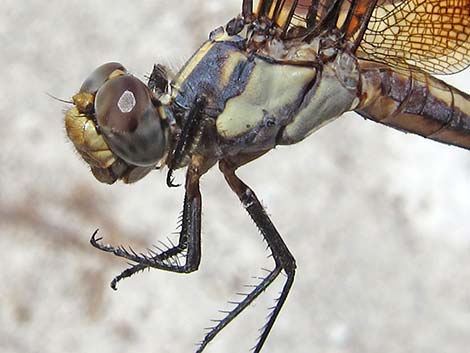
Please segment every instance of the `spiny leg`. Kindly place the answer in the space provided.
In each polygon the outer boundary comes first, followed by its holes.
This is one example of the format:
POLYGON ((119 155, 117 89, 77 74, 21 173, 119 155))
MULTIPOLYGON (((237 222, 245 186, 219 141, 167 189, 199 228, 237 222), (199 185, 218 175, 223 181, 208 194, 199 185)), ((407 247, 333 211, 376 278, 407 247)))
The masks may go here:
POLYGON ((173 149, 170 154, 171 157, 168 162, 168 170, 166 182, 169 187, 178 187, 179 185, 174 183, 173 173, 175 166, 180 165, 182 160, 187 154, 187 149, 191 147, 195 136, 197 135, 197 130, 201 128, 202 119, 201 118, 203 112, 206 105, 206 101, 204 97, 197 97, 191 109, 186 115, 180 136, 179 136, 173 149))
POLYGON ((287 279, 275 306, 269 317, 268 321, 263 328, 258 341, 254 349, 255 353, 259 352, 264 344, 286 299, 294 280, 296 266, 295 260, 290 252, 253 191, 235 175, 235 171, 239 164, 221 161, 219 166, 232 190, 236 193, 245 208, 255 223, 268 244, 275 262, 275 267, 239 304, 223 319, 215 326, 211 330, 204 338, 197 352, 198 353, 202 352, 209 342, 226 326, 239 314, 271 284, 283 270, 287 275, 287 279))
POLYGON ((147 268, 151 267, 172 272, 185 273, 193 272, 199 267, 201 255, 200 233, 201 231, 201 216, 202 200, 199 188, 199 181, 200 175, 197 167, 189 166, 186 178, 186 192, 184 202, 181 227, 178 244, 160 253, 156 253, 152 250, 148 250, 148 255, 144 254, 138 254, 131 250, 127 250, 122 247, 116 247, 100 243, 101 238, 97 238, 95 232, 90 241, 93 246, 98 249, 103 251, 112 253, 117 256, 125 258, 137 264, 125 270, 119 275, 112 280, 111 285, 114 289, 119 281, 147 268), (185 252, 185 261, 184 265, 176 264, 168 260, 185 252))

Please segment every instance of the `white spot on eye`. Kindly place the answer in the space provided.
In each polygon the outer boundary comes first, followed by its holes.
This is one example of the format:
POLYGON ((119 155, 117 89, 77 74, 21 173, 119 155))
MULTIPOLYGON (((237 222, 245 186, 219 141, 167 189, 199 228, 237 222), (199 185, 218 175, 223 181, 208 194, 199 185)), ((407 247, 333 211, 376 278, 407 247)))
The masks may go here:
POLYGON ((117 104, 120 111, 124 113, 128 113, 132 111, 134 108, 136 104, 136 100, 134 95, 132 91, 126 90, 121 96, 117 104))

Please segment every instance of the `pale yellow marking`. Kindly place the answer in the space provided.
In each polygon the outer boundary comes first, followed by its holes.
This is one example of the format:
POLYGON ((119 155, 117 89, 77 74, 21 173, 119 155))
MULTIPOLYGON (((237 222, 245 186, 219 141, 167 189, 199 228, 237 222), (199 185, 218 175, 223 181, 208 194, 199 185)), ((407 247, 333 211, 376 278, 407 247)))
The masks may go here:
POLYGON ((128 74, 124 71, 119 69, 117 69, 115 70, 109 75, 108 80, 110 80, 110 79, 126 75, 128 74))
POLYGON ((271 5, 271 7, 268 13, 268 18, 269 18, 273 19, 274 15, 275 8, 276 6, 276 2, 273 2, 271 5))
POLYGON ((280 13, 278 17, 278 21, 277 21, 279 26, 283 27, 286 25, 288 18, 289 15, 292 8, 292 4, 289 4, 289 6, 284 5, 282 8, 280 13))
POLYGON ((184 68, 175 80, 175 84, 176 88, 175 92, 179 91, 178 90, 195 68, 203 59, 213 46, 215 42, 209 41, 202 45, 202 46, 189 60, 184 68))
POLYGON ((470 103, 469 99, 454 91, 454 105, 455 109, 459 110, 465 114, 466 115, 470 115, 470 103))
POLYGON ((218 131, 223 137, 230 138, 239 136, 247 132, 257 124, 261 122, 265 114, 265 112, 276 115, 280 109, 292 103, 297 99, 306 85, 313 80, 316 74, 316 70, 312 68, 306 68, 295 66, 270 64, 261 60, 256 60, 256 64, 250 76, 246 87, 242 94, 232 98, 227 101, 225 108, 221 115, 217 119, 216 125, 218 131))
POLYGON ((226 59, 223 64, 221 68, 221 73, 220 78, 221 88, 225 87, 229 83, 231 75, 239 63, 240 63, 247 60, 247 57, 240 52, 232 52, 226 59))
POLYGON ((318 87, 317 86, 313 95, 308 102, 298 113, 286 128, 282 136, 282 143, 289 144, 299 142, 328 123, 337 118, 345 112, 356 108, 359 102, 356 93, 352 90, 346 89, 338 79, 333 68, 329 66, 324 66, 318 87))
POLYGON ((436 99, 448 104, 450 107, 452 100, 452 94, 448 86, 444 84, 437 80, 431 80, 433 81, 429 81, 428 86, 430 96, 431 95, 436 99))

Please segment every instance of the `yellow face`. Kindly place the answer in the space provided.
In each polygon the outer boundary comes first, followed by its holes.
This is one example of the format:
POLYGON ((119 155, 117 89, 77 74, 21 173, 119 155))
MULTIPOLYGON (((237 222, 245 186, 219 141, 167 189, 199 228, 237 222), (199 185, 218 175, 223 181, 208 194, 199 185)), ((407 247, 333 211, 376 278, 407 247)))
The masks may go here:
POLYGON ((107 63, 97 68, 85 81, 77 94, 72 97, 74 106, 65 113, 65 125, 68 136, 81 156, 90 167, 93 174, 100 182, 111 184, 119 179, 127 183, 132 183, 140 179, 152 170, 162 160, 166 146, 166 139, 159 109, 154 103, 156 100, 151 91, 140 81, 129 74, 121 64, 115 63, 107 63))

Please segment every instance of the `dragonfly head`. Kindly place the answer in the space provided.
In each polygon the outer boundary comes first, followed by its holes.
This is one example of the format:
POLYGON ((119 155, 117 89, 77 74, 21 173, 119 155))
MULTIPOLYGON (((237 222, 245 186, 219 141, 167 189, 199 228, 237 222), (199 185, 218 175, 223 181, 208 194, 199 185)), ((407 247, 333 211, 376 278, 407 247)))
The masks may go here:
POLYGON ((65 123, 68 136, 83 159, 89 164, 94 175, 99 181, 110 184, 119 179, 127 183, 135 182, 157 167, 163 161, 168 148, 167 125, 164 118, 164 112, 155 94, 142 82, 128 73, 126 69, 119 63, 108 63, 96 68, 83 83, 78 93, 72 97, 74 106, 66 112, 65 123))

